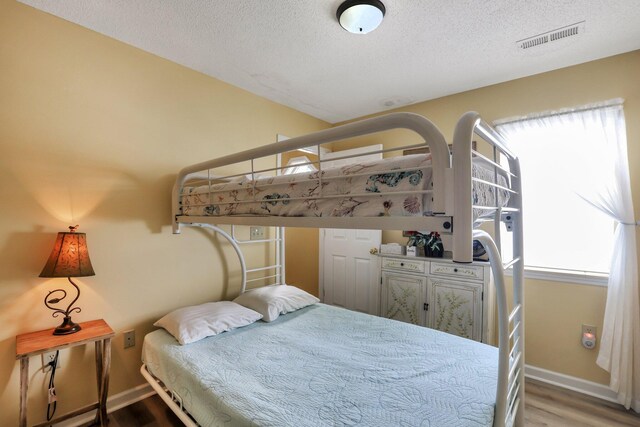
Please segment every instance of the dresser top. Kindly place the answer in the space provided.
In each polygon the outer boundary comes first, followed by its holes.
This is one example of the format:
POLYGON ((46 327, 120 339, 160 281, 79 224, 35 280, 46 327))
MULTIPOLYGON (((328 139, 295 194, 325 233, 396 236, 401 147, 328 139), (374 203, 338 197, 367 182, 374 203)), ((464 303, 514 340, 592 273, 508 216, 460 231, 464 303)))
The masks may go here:
POLYGON ((468 264, 455 263, 451 258, 447 257, 441 257, 443 258, 435 257, 411 256, 394 254, 390 254, 378 253, 377 255, 381 257, 388 258, 394 258, 408 260, 421 261, 425 261, 443 263, 447 263, 459 265, 473 265, 488 266, 491 264, 487 261, 473 261, 472 263, 468 264))

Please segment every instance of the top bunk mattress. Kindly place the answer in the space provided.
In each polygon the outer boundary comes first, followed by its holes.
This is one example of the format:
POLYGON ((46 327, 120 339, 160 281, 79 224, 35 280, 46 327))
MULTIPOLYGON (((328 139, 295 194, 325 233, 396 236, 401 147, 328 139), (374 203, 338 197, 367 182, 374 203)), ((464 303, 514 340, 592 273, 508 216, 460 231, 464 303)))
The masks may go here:
MULTIPOLYGON (((434 214, 431 209, 432 172, 430 154, 415 154, 347 165, 318 171, 253 179, 237 179, 222 183, 194 186, 185 185, 181 198, 183 216, 234 216, 334 217, 429 216, 434 214)), ((494 182, 494 169, 474 161, 472 175, 481 181, 473 181, 473 206, 505 206, 509 199, 509 192, 499 188, 497 204, 495 187, 483 181, 494 182)), ((492 214, 492 210, 474 209, 474 220, 484 215, 492 214)), ((506 181, 503 176, 499 176, 499 184, 506 187, 506 181)))
POLYGON ((145 337, 142 355, 148 370, 182 398, 184 406, 201 426, 235 425, 288 426, 362 425, 371 426, 492 426, 498 374, 498 348, 430 329, 321 304, 317 304, 285 315, 270 323, 260 322, 183 346, 164 330, 154 331, 145 337))

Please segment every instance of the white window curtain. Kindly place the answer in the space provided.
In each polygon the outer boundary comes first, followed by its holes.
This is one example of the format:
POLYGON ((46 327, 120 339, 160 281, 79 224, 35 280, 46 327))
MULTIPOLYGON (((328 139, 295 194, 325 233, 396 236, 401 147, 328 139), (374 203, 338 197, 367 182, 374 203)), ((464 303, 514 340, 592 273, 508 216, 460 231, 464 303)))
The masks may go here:
POLYGON ((537 132, 541 129, 570 129, 581 141, 584 149, 578 154, 585 168, 591 172, 588 179, 576 183, 579 195, 591 206, 600 210, 617 221, 614 237, 614 250, 611 260, 604 322, 597 364, 611 374, 610 388, 617 393, 618 399, 627 409, 631 408, 640 413, 640 300, 638 278, 638 261, 636 241, 636 228, 639 224, 635 221, 631 192, 628 162, 625 119, 621 99, 568 110, 546 113, 496 122, 500 130, 508 139, 515 138, 523 132, 537 132))

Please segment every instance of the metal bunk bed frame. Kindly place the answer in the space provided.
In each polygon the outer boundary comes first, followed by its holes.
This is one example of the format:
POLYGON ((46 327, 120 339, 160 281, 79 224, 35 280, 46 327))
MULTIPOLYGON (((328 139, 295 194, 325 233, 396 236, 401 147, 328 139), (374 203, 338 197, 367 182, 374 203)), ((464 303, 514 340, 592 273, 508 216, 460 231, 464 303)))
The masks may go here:
MULTIPOLYGON (((524 292, 522 203, 519 162, 500 135, 475 112, 468 112, 461 117, 455 128, 452 156, 443 136, 434 124, 420 115, 409 113, 395 113, 344 125, 186 167, 179 172, 172 193, 172 214, 173 232, 178 235, 182 226, 204 227, 218 232, 230 242, 240 258, 242 273, 242 293, 246 286, 246 267, 239 243, 234 234, 230 235, 215 224, 294 227, 437 231, 452 237, 453 262, 467 263, 472 261, 472 240, 480 241, 488 253, 493 275, 498 307, 499 361, 494 426, 524 426, 524 292), (281 167, 259 170, 254 169, 254 160, 312 146, 318 146, 319 159, 316 163, 321 171, 322 163, 320 148, 321 144, 393 129, 407 129, 419 134, 425 142, 401 148, 429 147, 432 157, 432 174, 433 190, 422 191, 433 195, 432 216, 412 217, 319 217, 231 216, 184 216, 181 210, 181 194, 185 183, 201 180, 210 182, 241 175, 221 177, 211 174, 212 169, 247 161, 251 162, 251 178, 264 171, 278 171, 281 167), (472 182, 479 179, 472 177, 472 157, 479 157, 493 166, 495 181, 483 183, 493 186, 496 201, 499 190, 508 191, 510 195, 508 207, 472 206, 472 182), (490 219, 494 224, 494 239, 485 231, 473 229, 472 209, 491 209, 494 213, 490 219), (503 264, 500 248, 501 222, 512 235, 513 259, 503 264), (472 150, 472 141, 475 134, 491 145, 493 152, 492 159, 472 150), (510 312, 508 306, 504 271, 508 268, 513 270, 513 294, 510 312), (511 184, 507 187, 497 184, 498 174, 506 177, 511 184), (504 156, 508 163, 508 168, 501 165, 499 156, 504 156)), ((140 371, 168 405, 186 425, 197 426, 184 409, 178 396, 165 388, 143 365, 140 371)), ((276 265, 281 267, 274 276, 277 283, 284 283, 284 259, 283 230, 279 227, 275 238, 278 242, 276 265)), ((394 148, 381 152, 398 151, 394 148)))

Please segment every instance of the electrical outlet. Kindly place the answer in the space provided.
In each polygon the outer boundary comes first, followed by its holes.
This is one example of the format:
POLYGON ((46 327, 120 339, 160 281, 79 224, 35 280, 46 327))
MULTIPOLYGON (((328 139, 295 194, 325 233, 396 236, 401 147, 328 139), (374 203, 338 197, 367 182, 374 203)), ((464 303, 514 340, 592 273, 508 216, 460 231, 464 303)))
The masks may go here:
MULTIPOLYGON (((53 361, 55 358, 56 352, 54 351, 52 352, 46 352, 41 354, 42 368, 43 373, 49 372, 51 369, 51 365, 48 364, 53 361)), ((60 357, 58 357, 56 368, 60 368, 60 357)))
POLYGON ((136 346, 135 345, 135 330, 128 330, 130 331, 125 331, 123 332, 124 338, 124 349, 128 348, 136 346))
POLYGON ((597 328, 594 326, 582 324, 582 334, 591 334, 594 336, 596 336, 597 328))
POLYGON ((250 240, 264 240, 265 238, 265 227, 251 226, 250 229, 250 240))
POLYGON ((582 327, 582 334, 581 341, 583 346, 587 349, 591 350, 595 348, 597 340, 596 333, 596 326, 587 325, 583 324, 582 327))

